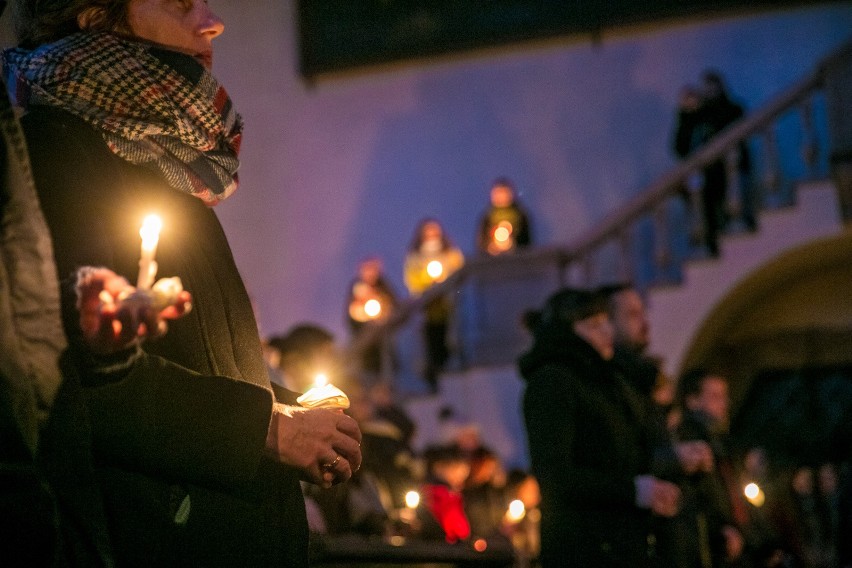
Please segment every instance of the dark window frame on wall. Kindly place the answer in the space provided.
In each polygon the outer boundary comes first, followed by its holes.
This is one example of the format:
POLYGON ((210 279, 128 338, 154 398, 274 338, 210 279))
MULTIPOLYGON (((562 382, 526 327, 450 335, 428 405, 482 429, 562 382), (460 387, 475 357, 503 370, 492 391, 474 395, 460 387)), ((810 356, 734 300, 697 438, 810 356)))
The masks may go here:
POLYGON ((447 54, 537 39, 574 36, 596 38, 604 31, 630 25, 684 18, 721 16, 831 2, 811 0, 641 0, 298 0, 300 72, 306 78, 363 67, 447 54))

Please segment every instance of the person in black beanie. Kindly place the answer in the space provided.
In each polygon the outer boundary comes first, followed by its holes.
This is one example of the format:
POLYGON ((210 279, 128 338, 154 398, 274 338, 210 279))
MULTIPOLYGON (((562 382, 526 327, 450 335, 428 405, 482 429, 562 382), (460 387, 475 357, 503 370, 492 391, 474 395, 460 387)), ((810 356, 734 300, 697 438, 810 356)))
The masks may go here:
POLYGON ((651 475, 653 443, 645 407, 611 365, 613 333, 606 311, 606 297, 601 293, 571 288, 561 290, 549 298, 541 311, 533 313, 527 319, 534 336, 533 347, 519 359, 519 370, 527 383, 523 399, 523 409, 533 473, 541 486, 541 567, 590 566, 604 567, 649 566, 655 561, 650 539, 652 513, 672 517, 677 511, 680 492, 676 486, 651 475))

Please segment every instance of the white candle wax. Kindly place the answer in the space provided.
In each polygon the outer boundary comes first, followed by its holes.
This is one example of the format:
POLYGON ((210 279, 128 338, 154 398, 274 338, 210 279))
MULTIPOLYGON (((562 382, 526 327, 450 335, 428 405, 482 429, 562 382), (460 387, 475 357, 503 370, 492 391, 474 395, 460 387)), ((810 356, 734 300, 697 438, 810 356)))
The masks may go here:
POLYGON ((162 226, 162 221, 157 215, 150 215, 146 217, 140 230, 140 236, 142 240, 137 284, 137 288, 141 290, 149 290, 153 283, 157 272, 157 265, 154 259, 162 226))

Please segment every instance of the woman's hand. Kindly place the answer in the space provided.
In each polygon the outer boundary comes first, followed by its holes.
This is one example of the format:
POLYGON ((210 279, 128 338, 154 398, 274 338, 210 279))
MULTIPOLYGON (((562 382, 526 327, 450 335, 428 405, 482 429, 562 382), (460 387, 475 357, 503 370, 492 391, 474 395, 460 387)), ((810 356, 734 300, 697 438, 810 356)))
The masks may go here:
POLYGON ((137 290, 124 278, 107 268, 85 267, 78 271, 76 287, 82 334, 86 345, 97 354, 109 354, 122 350, 147 337, 155 337, 165 334, 167 330, 167 320, 179 318, 190 311, 192 298, 189 292, 182 290, 166 306, 159 310, 153 307, 151 295, 137 290))
POLYGON ((360 449, 361 433, 355 420, 338 410, 318 408, 309 409, 275 403, 267 437, 266 448, 269 455, 278 461, 301 470, 304 479, 327 488, 349 479, 360 467, 362 458, 360 449))

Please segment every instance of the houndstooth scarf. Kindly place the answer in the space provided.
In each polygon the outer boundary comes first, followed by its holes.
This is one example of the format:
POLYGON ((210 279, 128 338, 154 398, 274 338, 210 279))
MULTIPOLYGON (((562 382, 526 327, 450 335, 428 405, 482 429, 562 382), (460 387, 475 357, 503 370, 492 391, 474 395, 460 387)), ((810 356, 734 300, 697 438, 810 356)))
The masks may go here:
POLYGON ((190 56, 123 39, 107 33, 77 33, 31 51, 17 48, 3 51, 3 72, 13 97, 19 106, 46 105, 63 109, 83 119, 101 132, 110 150, 127 161, 161 172, 170 186, 198 197, 211 206, 229 196, 238 187, 238 154, 243 124, 227 94, 210 73, 190 56))

